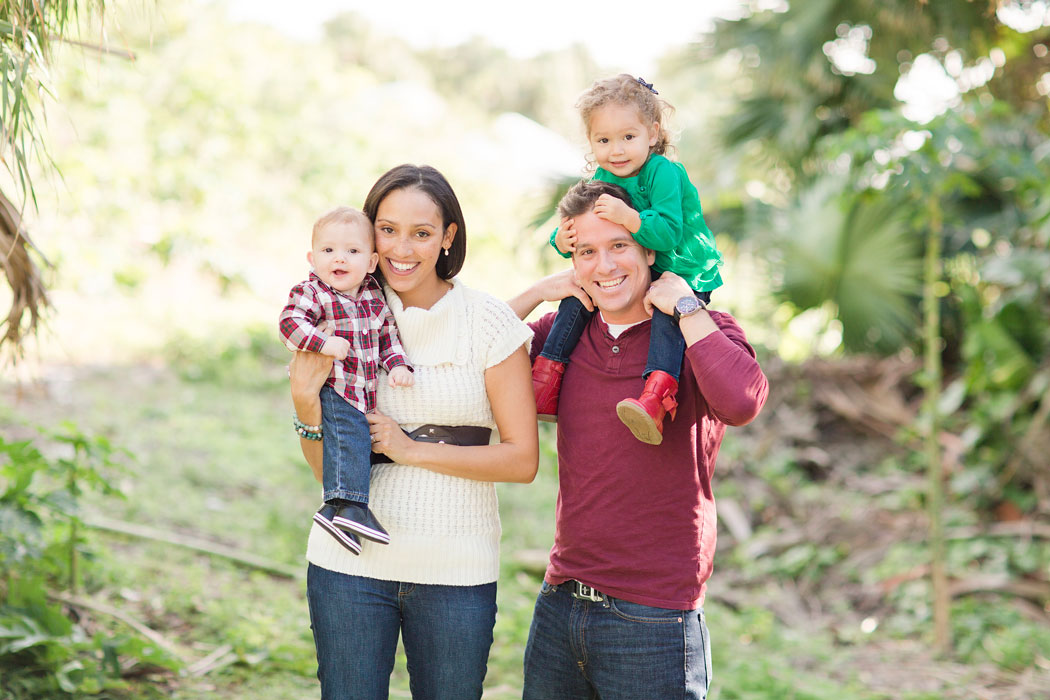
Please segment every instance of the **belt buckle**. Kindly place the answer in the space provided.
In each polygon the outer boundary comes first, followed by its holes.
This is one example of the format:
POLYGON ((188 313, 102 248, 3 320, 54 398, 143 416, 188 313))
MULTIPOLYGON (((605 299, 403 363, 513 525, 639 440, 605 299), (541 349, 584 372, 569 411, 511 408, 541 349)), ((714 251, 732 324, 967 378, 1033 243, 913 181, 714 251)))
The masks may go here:
POLYGON ((575 580, 572 592, 572 597, 582 600, 586 600, 594 602, 602 602, 606 596, 587 585, 575 580))

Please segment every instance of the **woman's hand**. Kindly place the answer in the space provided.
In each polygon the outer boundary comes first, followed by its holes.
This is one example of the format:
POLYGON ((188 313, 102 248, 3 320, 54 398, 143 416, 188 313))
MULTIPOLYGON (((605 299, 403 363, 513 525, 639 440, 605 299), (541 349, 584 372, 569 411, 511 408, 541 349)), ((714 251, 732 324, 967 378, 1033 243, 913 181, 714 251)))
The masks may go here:
MULTIPOLYGON (((330 356, 304 351, 296 351, 288 367, 294 411, 299 420, 308 425, 320 425, 322 421, 322 411, 319 394, 332 370, 334 359, 330 356)), ((300 445, 304 456, 317 480, 322 481, 323 449, 322 442, 300 438, 300 445)))
POLYGON ((311 397, 317 399, 321 390, 332 370, 334 360, 331 356, 305 351, 297 351, 289 364, 289 374, 292 396, 298 408, 300 401, 309 403, 311 397))
POLYGON ((373 451, 388 456, 394 463, 408 464, 413 463, 409 453, 416 444, 400 427, 398 423, 388 416, 376 410, 377 411, 365 415, 370 425, 370 431, 373 451))
POLYGON ((544 301, 556 302, 569 296, 575 296, 590 311, 594 310, 593 302, 577 281, 574 270, 570 269, 547 276, 539 280, 534 286, 544 301))
POLYGON ((550 275, 539 280, 517 296, 507 301, 510 306, 521 319, 525 319, 542 301, 556 302, 569 296, 576 296, 588 311, 594 311, 593 302, 577 281, 573 270, 569 269, 550 275))

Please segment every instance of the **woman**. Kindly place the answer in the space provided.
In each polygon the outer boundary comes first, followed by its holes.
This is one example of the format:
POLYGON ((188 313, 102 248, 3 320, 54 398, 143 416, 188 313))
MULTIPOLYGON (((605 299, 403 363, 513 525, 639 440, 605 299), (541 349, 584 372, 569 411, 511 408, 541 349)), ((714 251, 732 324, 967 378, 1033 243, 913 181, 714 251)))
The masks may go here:
MULTIPOLYGON (((524 344, 533 334, 504 303, 454 280, 466 257, 465 225, 458 200, 445 178, 432 167, 401 165, 383 175, 368 194, 363 209, 375 227, 378 270, 385 283, 387 299, 415 374, 414 386, 393 389, 378 381, 378 411, 369 416, 374 451, 388 456, 391 464, 376 464, 372 471, 370 506, 390 534, 390 545, 366 544, 359 557, 349 553, 315 525, 308 542, 308 597, 323 699, 386 698, 399 632, 403 638, 413 698, 480 698, 494 622, 500 528, 494 481, 531 482, 538 467, 538 443, 529 359, 524 344), (497 427, 500 441, 488 444, 477 438, 456 444, 416 441, 404 433, 424 426, 424 432, 442 426, 497 427)), ((298 352, 291 370, 293 400, 298 419, 312 426, 322 422, 318 393, 331 368, 331 357, 298 352)), ((322 479, 322 443, 301 439, 303 451, 317 480, 322 479)))

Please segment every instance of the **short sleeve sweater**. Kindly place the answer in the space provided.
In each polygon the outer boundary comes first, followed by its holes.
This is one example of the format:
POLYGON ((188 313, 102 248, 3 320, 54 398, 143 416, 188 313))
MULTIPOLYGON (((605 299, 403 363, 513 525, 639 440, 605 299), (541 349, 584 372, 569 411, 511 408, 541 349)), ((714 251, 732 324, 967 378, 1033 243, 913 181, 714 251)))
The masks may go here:
MULTIPOLYGON (((329 570, 384 580, 451 585, 478 585, 498 579, 500 526, 495 484, 445 475, 412 465, 380 464, 372 468, 369 506, 392 537, 389 546, 364 541, 361 555, 351 555, 315 524, 310 531, 306 558, 313 564, 329 570)), ((387 301, 396 321, 407 356, 415 369, 413 386, 392 388, 384 381, 378 382, 378 409, 408 430, 427 424, 496 427, 485 387, 484 371, 504 360, 533 336, 506 303, 454 280, 452 289, 429 309, 403 306, 396 293, 387 288, 387 301)))

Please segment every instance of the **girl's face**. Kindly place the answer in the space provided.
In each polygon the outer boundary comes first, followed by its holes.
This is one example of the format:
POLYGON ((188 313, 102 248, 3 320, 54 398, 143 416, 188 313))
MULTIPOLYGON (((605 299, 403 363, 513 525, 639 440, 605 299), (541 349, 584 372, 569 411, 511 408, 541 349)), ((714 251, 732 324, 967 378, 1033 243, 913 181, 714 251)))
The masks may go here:
POLYGON ((593 153, 599 166, 617 176, 625 178, 636 176, 649 157, 651 148, 657 143, 659 136, 659 122, 644 123, 636 106, 613 103, 608 103, 594 110, 591 114, 588 126, 588 139, 593 153))
POLYGON ((456 224, 452 223, 444 230, 440 209, 426 193, 415 187, 391 191, 377 206, 375 225, 375 246, 379 259, 378 266, 386 282, 398 295, 405 306, 429 308, 445 294, 449 285, 436 274, 437 259, 451 243, 456 233, 456 224))

